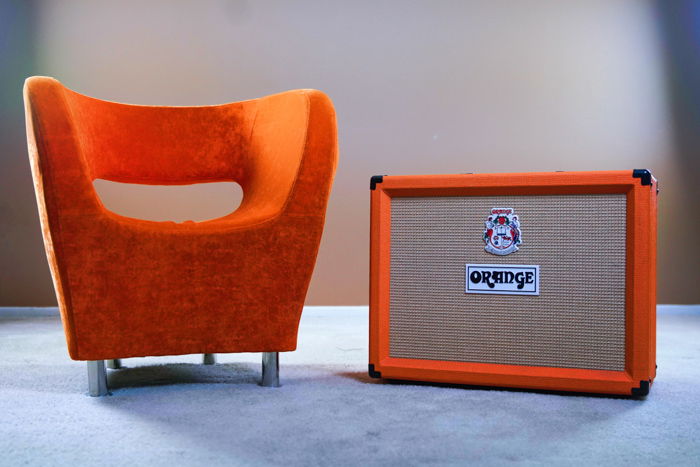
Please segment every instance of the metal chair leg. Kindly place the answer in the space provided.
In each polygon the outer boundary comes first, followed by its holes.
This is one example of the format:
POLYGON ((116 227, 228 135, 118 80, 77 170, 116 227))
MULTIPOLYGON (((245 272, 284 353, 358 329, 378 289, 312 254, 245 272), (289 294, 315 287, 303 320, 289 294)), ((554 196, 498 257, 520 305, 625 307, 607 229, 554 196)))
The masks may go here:
POLYGON ((203 364, 206 365, 212 365, 216 364, 216 354, 205 353, 204 355, 203 353, 203 364))
POLYGON ((110 369, 120 369, 122 368, 121 359, 113 359, 111 360, 106 360, 106 367, 110 369))
POLYGON ((279 378, 279 352, 263 352, 262 357, 262 377, 261 386, 268 387, 280 387, 279 378))
POLYGON ((105 367, 105 362, 101 360, 87 362, 89 394, 89 396, 96 397, 104 396, 109 394, 105 367))

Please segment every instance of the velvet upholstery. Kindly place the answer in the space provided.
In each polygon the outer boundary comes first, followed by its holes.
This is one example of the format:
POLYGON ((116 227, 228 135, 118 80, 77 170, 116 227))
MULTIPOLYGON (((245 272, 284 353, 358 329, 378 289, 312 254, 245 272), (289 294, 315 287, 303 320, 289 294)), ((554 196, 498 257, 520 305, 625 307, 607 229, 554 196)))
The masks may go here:
POLYGON ((29 151, 44 240, 70 354, 75 360, 94 360, 146 356, 209 353, 294 351, 299 319, 316 258, 337 159, 336 121, 332 102, 317 90, 298 90, 247 101, 214 106, 188 107, 136 106, 98 100, 71 91, 51 77, 32 77, 26 81, 24 91, 29 151), (124 217, 103 208, 92 184, 96 178, 140 184, 188 184, 213 181, 236 181, 243 188, 243 201, 235 213, 205 222, 156 222, 124 217))

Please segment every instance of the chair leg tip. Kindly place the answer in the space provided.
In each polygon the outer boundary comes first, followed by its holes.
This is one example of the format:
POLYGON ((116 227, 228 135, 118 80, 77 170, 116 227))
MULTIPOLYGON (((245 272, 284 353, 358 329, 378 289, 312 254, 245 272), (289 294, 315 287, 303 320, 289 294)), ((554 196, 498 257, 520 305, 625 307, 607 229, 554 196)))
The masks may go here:
POLYGON ((264 387, 277 388, 281 387, 281 384, 279 382, 270 384, 263 381, 259 384, 259 386, 264 387))

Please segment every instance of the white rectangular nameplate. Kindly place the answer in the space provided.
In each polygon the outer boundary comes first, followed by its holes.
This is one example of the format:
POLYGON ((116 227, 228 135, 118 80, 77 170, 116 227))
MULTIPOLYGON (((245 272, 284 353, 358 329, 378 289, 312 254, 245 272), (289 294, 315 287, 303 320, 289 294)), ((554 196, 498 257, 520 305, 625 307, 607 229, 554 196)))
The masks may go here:
POLYGON ((466 293, 491 294, 530 295, 539 295, 539 265, 505 265, 483 264, 466 264, 466 293))

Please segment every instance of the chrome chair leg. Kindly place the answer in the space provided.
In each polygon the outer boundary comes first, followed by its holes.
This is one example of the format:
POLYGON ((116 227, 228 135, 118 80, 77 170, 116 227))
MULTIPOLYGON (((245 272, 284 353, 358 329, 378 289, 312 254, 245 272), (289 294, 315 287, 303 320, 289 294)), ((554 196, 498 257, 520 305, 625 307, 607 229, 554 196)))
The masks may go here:
POLYGON ((203 355, 203 364, 206 365, 211 365, 216 364, 216 354, 206 353, 204 354, 203 355))
POLYGON ((113 359, 111 360, 106 360, 106 367, 110 369, 120 369, 122 368, 121 359, 113 359))
POLYGON ((95 361, 87 361, 89 395, 93 397, 98 397, 108 395, 109 393, 107 385, 107 380, 104 360, 99 360, 95 361))
POLYGON ((279 378, 279 352, 263 352, 262 357, 262 377, 261 386, 268 387, 280 387, 279 378))

